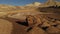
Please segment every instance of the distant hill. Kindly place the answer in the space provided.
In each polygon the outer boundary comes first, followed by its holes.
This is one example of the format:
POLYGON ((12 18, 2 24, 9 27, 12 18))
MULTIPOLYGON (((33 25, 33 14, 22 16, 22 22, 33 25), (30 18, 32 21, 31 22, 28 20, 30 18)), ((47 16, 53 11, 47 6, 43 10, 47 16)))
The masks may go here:
POLYGON ((55 6, 60 6, 60 2, 52 0, 49 0, 44 3, 40 5, 40 7, 44 7, 55 6))
POLYGON ((0 4, 0 11, 8 11, 16 9, 16 7, 15 6, 7 5, 0 4))
POLYGON ((39 2, 34 2, 30 4, 25 5, 28 6, 36 6, 34 7, 41 5, 41 3, 39 2))
POLYGON ((35 2, 28 4, 27 4, 23 6, 16 6, 8 5, 0 4, 0 11, 12 11, 23 10, 27 10, 25 9, 29 10, 32 9, 36 9, 40 7, 44 7, 55 6, 60 6, 60 2, 55 1, 51 0, 46 1, 45 3, 35 2))

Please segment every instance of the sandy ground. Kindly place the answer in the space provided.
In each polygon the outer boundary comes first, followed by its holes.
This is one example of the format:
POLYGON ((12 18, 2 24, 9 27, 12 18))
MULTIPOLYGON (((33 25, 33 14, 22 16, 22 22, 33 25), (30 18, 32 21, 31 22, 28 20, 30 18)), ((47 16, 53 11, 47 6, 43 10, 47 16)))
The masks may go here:
POLYGON ((26 27, 25 26, 17 24, 17 23, 9 21, 4 19, 0 19, 0 34, 26 34, 26 29, 25 31, 26 27))
POLYGON ((13 24, 10 22, 6 20, 2 19, 0 19, 0 34, 11 34, 13 28, 13 24))

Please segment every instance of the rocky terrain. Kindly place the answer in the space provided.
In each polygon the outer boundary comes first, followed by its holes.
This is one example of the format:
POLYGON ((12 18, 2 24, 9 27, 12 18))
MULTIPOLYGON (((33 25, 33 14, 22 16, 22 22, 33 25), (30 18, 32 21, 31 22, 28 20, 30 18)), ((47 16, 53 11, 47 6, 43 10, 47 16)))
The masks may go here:
POLYGON ((60 15, 59 17, 60 13, 60 4, 59 6, 60 2, 55 1, 51 0, 47 1, 46 3, 34 2, 35 3, 28 4, 24 6, 19 6, 5 5, 1 4, 0 7, 0 34, 60 34, 60 15), (47 11, 47 9, 48 9, 48 10, 47 11))

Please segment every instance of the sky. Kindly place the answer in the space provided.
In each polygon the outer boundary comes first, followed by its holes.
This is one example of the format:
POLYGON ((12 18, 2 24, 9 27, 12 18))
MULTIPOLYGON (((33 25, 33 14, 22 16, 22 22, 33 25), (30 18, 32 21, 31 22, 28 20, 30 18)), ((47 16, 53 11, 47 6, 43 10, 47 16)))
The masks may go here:
POLYGON ((0 0, 0 4, 5 4, 10 5, 21 6, 28 4, 35 2, 41 2, 42 3, 46 1, 47 0, 0 0))

